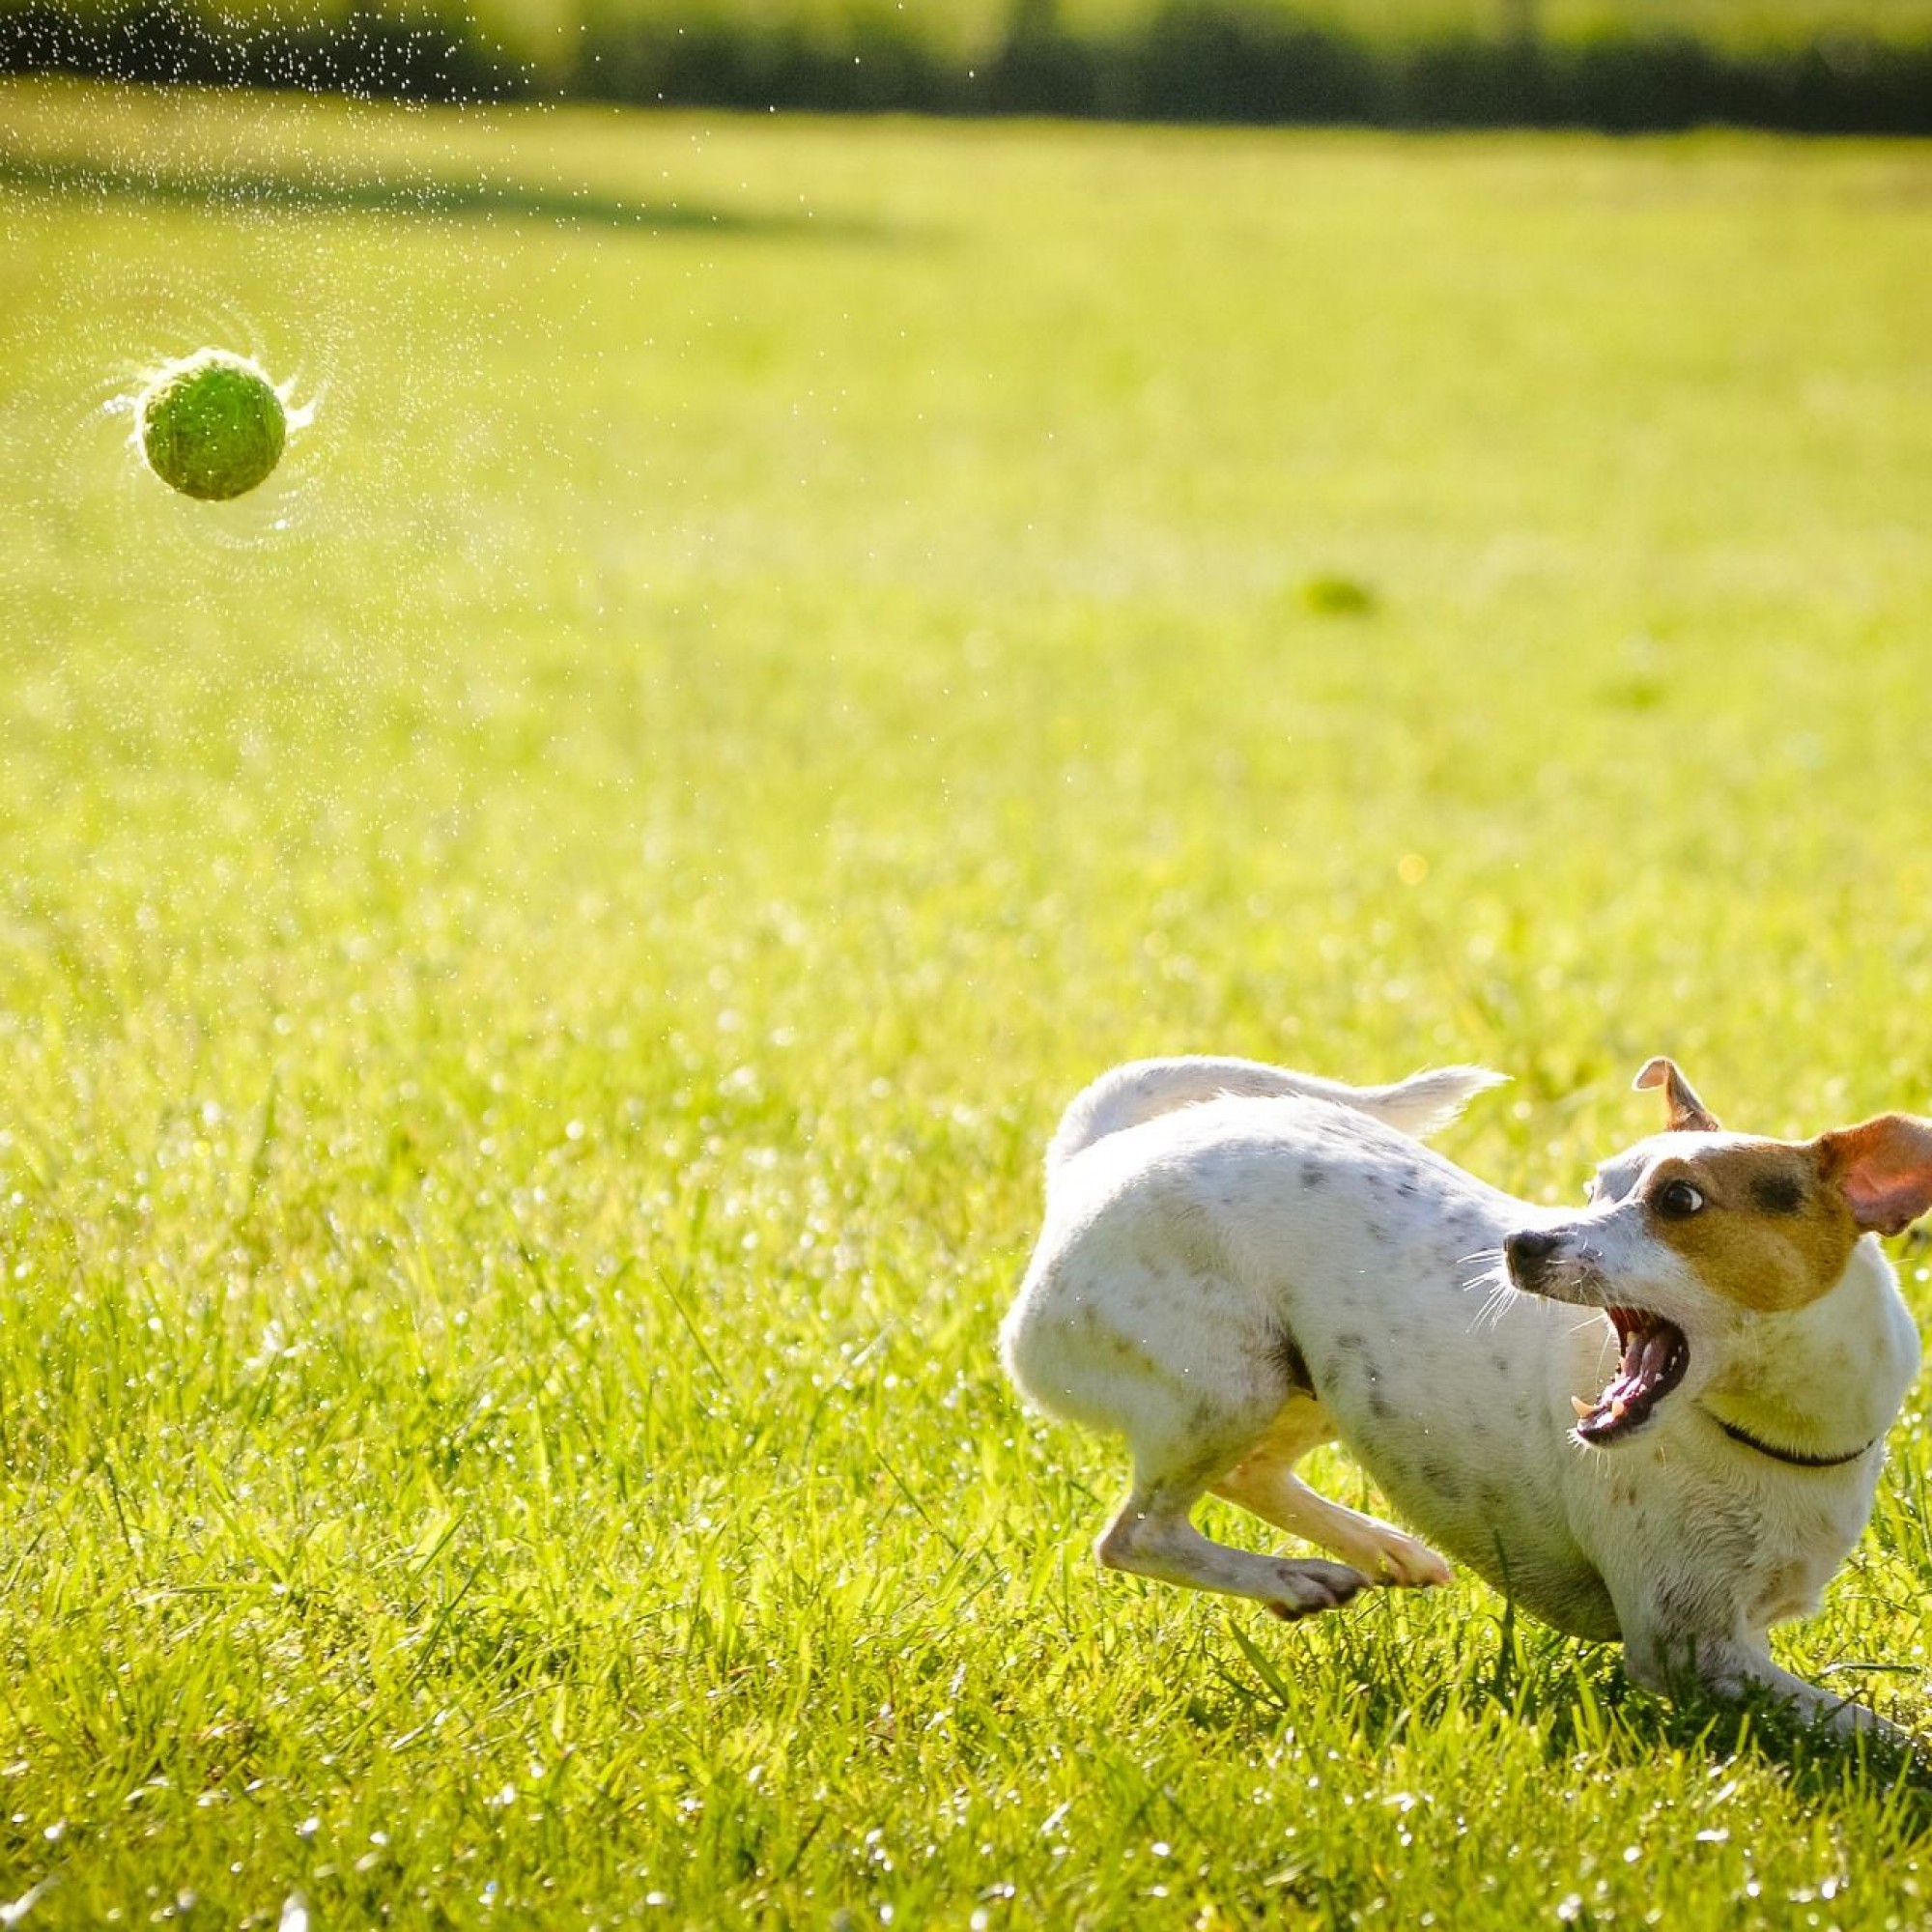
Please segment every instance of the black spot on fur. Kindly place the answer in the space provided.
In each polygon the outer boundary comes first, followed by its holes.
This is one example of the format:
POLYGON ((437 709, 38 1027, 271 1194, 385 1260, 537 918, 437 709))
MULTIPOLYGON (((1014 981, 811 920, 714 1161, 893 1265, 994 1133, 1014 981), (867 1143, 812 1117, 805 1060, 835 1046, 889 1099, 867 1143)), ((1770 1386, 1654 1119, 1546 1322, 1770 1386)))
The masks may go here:
POLYGON ((1365 1352, 1368 1346, 1365 1336, 1359 1332, 1350 1330, 1340 1333, 1336 1339, 1336 1346, 1344 1354, 1359 1354, 1365 1352))
POLYGON ((1421 1464, 1421 1476, 1438 1493, 1449 1500, 1459 1500, 1464 1492, 1461 1479, 1453 1468, 1439 1461, 1428 1460, 1421 1464))
POLYGON ((1320 1167, 1311 1163, 1303 1166, 1300 1171, 1300 1183, 1305 1188, 1314 1188, 1321 1185, 1325 1178, 1320 1167))
POLYGON ((1368 1395, 1368 1406, 1372 1414, 1378 1421, 1386 1422, 1392 1420, 1396 1413, 1394 1406, 1379 1390, 1372 1386, 1368 1395))
POLYGON ((1315 1386, 1306 1357, 1293 1336, 1285 1328, 1277 1327, 1268 1351, 1270 1357, 1282 1372, 1292 1392, 1315 1394, 1315 1386))
POLYGON ((1789 1176, 1771 1175, 1759 1177, 1752 1181, 1750 1192, 1753 1204, 1766 1213, 1790 1214, 1800 1211, 1804 1202, 1804 1191, 1800 1182, 1789 1176))

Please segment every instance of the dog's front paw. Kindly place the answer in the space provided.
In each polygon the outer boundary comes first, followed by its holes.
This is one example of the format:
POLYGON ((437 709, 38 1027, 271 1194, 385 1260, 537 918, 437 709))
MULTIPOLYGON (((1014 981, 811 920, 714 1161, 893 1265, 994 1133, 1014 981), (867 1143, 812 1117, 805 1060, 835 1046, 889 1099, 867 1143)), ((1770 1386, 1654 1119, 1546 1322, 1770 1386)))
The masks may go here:
POLYGON ((1447 1561, 1431 1548, 1388 1522, 1351 1511, 1330 1509, 1328 1520, 1311 1527, 1310 1534, 1378 1585, 1425 1587, 1445 1585, 1453 1581, 1453 1573, 1447 1561))
POLYGON ((1274 1565, 1281 1587, 1281 1596, 1266 1603, 1268 1613, 1289 1622, 1324 1610, 1341 1606, 1369 1585, 1370 1579, 1356 1569, 1312 1557, 1297 1561, 1279 1561, 1274 1565))
POLYGON ((1376 1540, 1370 1561, 1362 1565, 1378 1582, 1394 1586, 1427 1587, 1444 1586, 1453 1581, 1453 1572, 1445 1559, 1428 1546, 1397 1530, 1389 1529, 1376 1540))

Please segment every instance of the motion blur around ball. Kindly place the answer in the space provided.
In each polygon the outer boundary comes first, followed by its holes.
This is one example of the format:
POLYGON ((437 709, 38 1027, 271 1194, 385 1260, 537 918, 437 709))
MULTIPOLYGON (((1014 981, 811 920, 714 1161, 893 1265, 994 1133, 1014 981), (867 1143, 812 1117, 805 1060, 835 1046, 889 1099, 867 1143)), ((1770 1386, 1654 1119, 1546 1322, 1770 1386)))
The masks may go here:
POLYGON ((229 500, 257 487, 270 474, 283 453, 288 422, 282 399, 264 372, 252 361, 218 350, 205 349, 162 368, 142 393, 137 404, 140 442, 151 469, 174 489, 200 500, 229 500))

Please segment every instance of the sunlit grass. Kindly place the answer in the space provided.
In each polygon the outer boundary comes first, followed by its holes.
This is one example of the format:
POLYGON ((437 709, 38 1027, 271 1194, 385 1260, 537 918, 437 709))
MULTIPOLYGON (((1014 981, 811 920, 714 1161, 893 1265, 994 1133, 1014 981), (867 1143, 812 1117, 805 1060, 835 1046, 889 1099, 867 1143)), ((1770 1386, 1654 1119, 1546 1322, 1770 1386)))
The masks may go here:
MULTIPOLYGON (((6 1267, 0 1895, 52 1880, 26 1923, 274 1922, 298 1891, 319 1923, 1015 1924, 1440 1923, 1909 1924, 1924 1913, 1925 1793, 1861 1763, 1633 1692, 1610 1657, 1515 1622, 1476 1584, 1298 1626, 1094 1573, 1085 1549, 1121 1475, 1113 1450, 1020 1414, 996 1373, 991 1335, 1035 1223, 1037 1153, 1070 1091, 1129 1053, 1212 1047, 1378 1079, 1435 1059, 1484 1059, 1516 1076, 1449 1144, 1497 1181, 1552 1198, 1652 1119, 1626 1082, 1662 1049, 1740 1125, 1808 1131, 1888 1106, 1931 1107, 1932 879, 1923 846, 1932 161, 1917 147, 1248 136, 545 115, 499 120, 16 88, 2 92, 0 810, 0 1258, 6 1267), (229 333, 318 403, 270 487, 226 511, 168 498, 99 408, 150 362, 229 333)), ((1913 1407, 1862 1552, 1787 1655, 1922 1721, 1928 1434, 1913 1407)))

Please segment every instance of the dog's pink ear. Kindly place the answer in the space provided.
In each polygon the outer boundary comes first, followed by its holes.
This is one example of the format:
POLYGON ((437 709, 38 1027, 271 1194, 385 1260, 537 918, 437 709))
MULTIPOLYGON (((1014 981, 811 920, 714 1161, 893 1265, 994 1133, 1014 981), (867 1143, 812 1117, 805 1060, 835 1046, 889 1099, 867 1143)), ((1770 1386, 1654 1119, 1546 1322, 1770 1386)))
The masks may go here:
POLYGON ((1671 1131, 1717 1131, 1719 1123, 1700 1100, 1673 1061, 1660 1055, 1650 1060, 1637 1074, 1633 1086, 1637 1091, 1663 1088, 1668 1105, 1667 1128, 1671 1131))
POLYGON ((1847 1129, 1822 1136, 1816 1143, 1823 1175, 1838 1188, 1860 1228, 1895 1236, 1932 1208, 1932 1122, 1890 1113, 1847 1129))

